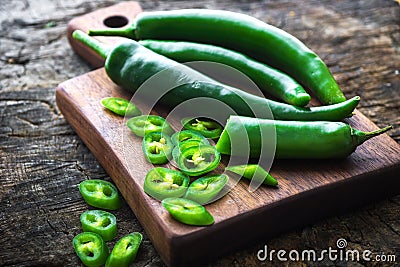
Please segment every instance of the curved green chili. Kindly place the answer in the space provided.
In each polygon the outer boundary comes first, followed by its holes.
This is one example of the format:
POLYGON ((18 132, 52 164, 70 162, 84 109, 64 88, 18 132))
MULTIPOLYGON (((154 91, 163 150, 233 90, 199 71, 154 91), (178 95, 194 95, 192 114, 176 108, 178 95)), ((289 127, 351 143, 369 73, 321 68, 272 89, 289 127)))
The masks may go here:
POLYGON ((160 90, 167 90, 170 88, 160 88, 145 90, 144 94, 149 98, 153 99, 162 94, 159 102, 170 107, 174 107, 188 100, 200 97, 214 99, 227 105, 238 115, 264 117, 269 106, 274 119, 285 120, 340 120, 351 115, 360 100, 358 96, 344 102, 332 105, 307 108, 297 107, 259 97, 245 92, 239 89, 235 88, 216 82, 186 66, 182 65, 160 55, 140 45, 136 42, 132 41, 122 43, 110 50, 99 42, 80 31, 75 31, 72 36, 87 45, 106 58, 105 68, 109 77, 117 84, 132 92, 136 92, 141 85, 151 77, 163 71, 168 70, 168 81, 178 86, 171 89, 168 93, 160 90))
POLYGON ((298 82, 286 74, 263 63, 257 61, 241 53, 213 45, 189 42, 185 42, 154 40, 140 40, 140 44, 153 51, 179 62, 206 61, 220 63, 235 68, 250 78, 260 89, 263 93, 270 94, 290 104, 297 106, 305 106, 310 101, 311 97, 298 82))
POLYGON ((298 39, 283 30, 263 22, 253 17, 243 14, 220 10, 194 9, 185 9, 181 10, 142 12, 136 17, 134 23, 128 27, 121 29, 110 29, 90 30, 89 35, 97 35, 122 36, 137 40, 149 39, 168 40, 180 40, 219 45, 248 55, 288 74, 306 87, 311 89, 320 101, 325 104, 331 104, 343 102, 345 98, 329 69, 319 56, 298 39))
POLYGON ((364 132, 357 130, 342 122, 329 122, 319 121, 311 122, 270 120, 253 118, 236 116, 231 116, 228 121, 222 134, 216 145, 217 150, 223 154, 233 154, 236 156, 248 156, 246 150, 251 157, 259 157, 262 152, 267 153, 270 151, 262 151, 269 147, 262 144, 268 141, 268 136, 261 136, 261 132, 276 131, 276 145, 275 158, 309 159, 343 158, 348 156, 355 151, 356 147, 372 137, 382 134, 392 128, 392 125, 372 132, 364 132), (236 149, 234 151, 230 150, 232 146, 236 149), (244 142, 244 138, 248 140, 248 143, 244 142))

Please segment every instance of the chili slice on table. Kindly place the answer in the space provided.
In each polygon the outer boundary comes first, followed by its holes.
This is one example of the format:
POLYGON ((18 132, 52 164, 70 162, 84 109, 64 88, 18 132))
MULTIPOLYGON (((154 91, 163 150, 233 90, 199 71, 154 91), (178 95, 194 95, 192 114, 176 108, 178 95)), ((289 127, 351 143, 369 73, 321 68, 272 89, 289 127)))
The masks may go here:
POLYGON ((263 184, 271 186, 276 186, 278 185, 278 181, 263 168, 260 166, 256 164, 249 164, 247 165, 242 165, 230 166, 226 167, 226 170, 230 171, 250 180, 252 179, 256 179, 258 181, 263 181, 263 184))
POLYGON ((176 146, 174 148, 172 152, 172 154, 173 158, 177 158, 182 152, 184 150, 190 147, 197 147, 201 145, 204 145, 204 143, 200 140, 189 139, 189 140, 181 142, 176 146))
POLYGON ((132 117, 142 115, 142 112, 132 103, 127 100, 122 98, 112 97, 102 98, 101 102, 104 107, 116 114, 122 116, 132 117))
POLYGON ((208 203, 214 199, 221 191, 227 183, 229 179, 226 174, 204 177, 199 178, 192 182, 189 187, 185 194, 184 198, 192 200, 198 203, 203 205, 208 203))
POLYGON ((187 148, 177 155, 174 159, 179 169, 186 174, 192 176, 199 176, 203 174, 207 173, 215 169, 218 165, 220 161, 221 157, 219 152, 213 146, 209 145, 201 145, 187 148))
POLYGON ((214 218, 203 206, 196 202, 188 199, 180 198, 167 198, 162 201, 163 207, 168 211, 173 218, 185 224, 191 225, 202 226, 210 225, 214 223, 214 218))
POLYGON ((142 149, 146 160, 153 164, 163 164, 168 162, 171 157, 173 146, 172 142, 169 136, 163 133, 159 132, 150 132, 144 136, 142 144, 142 149))
POLYGON ((135 259, 140 245, 142 241, 142 236, 139 232, 134 232, 124 236, 119 240, 118 240, 113 249, 106 262, 105 267, 126 267, 130 266, 135 259))
POLYGON ((172 141, 175 146, 182 142, 183 142, 191 140, 198 140, 205 144, 209 144, 209 141, 202 135, 197 132, 189 130, 184 130, 177 132, 172 135, 171 138, 172 141))
POLYGON ((143 137, 147 134, 153 132, 161 132, 170 135, 174 133, 174 131, 168 122, 163 118, 159 116, 153 115, 142 115, 140 116, 134 117, 128 120, 127 123, 128 128, 136 135, 142 137, 143 137))
POLYGON ((104 241, 100 235, 92 232, 84 232, 79 234, 74 237, 72 243, 76 253, 84 265, 89 266, 94 266, 92 267, 104 265, 109 255, 109 249, 104 241))
POLYGON ((80 219, 83 231, 86 232, 93 232, 98 234, 102 237, 104 241, 109 241, 116 237, 117 233, 117 223, 116 218, 113 214, 106 211, 100 210, 90 210, 81 214, 80 219))
POLYGON ((181 121, 182 124, 185 129, 194 131, 199 133, 205 137, 207 138, 214 139, 218 138, 221 134, 223 130, 223 128, 220 124, 213 120, 208 118, 204 118, 200 117, 201 118, 186 118, 181 121))
POLYGON ((144 191, 149 195, 156 199, 161 200, 170 197, 180 197, 184 195, 186 191, 189 184, 190 179, 184 174, 178 171, 162 167, 158 167, 150 170, 147 174, 145 178, 144 185, 144 191))
POLYGON ((95 179, 90 180, 85 180, 79 184, 79 191, 81 192, 82 196, 86 202, 90 205, 94 207, 111 210, 115 210, 120 208, 121 203, 117 188, 111 183, 106 181, 95 179))

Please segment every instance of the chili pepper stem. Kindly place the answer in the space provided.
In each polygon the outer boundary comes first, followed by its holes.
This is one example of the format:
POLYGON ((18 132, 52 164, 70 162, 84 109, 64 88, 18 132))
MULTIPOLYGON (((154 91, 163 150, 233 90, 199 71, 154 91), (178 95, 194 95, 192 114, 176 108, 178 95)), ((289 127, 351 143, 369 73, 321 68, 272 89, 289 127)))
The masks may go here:
POLYGON ((86 34, 83 32, 79 30, 75 30, 72 35, 73 38, 88 46, 89 47, 97 53, 104 59, 106 59, 111 49, 104 44, 100 42, 95 39, 90 37, 86 34))
POLYGON ((116 36, 125 37, 130 39, 137 40, 138 39, 136 35, 136 25, 133 24, 126 28, 118 28, 98 29, 91 29, 88 31, 88 35, 91 36, 116 36))
POLYGON ((356 130, 354 130, 357 137, 357 140, 358 144, 361 144, 370 139, 374 137, 384 133, 388 131, 393 128, 392 124, 381 129, 379 129, 375 131, 368 132, 364 132, 356 130))

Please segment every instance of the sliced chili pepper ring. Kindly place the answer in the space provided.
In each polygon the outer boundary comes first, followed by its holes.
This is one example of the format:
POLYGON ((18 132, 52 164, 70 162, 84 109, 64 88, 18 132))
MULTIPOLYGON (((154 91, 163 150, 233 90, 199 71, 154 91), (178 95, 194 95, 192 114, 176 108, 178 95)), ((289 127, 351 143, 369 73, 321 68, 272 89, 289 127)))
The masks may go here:
POLYGON ((118 115, 123 116, 132 117, 142 115, 142 112, 132 103, 127 100, 122 98, 112 97, 102 98, 101 102, 104 107, 118 115))
POLYGON ((162 201, 163 207, 168 211, 173 218, 185 224, 192 225, 203 226, 210 225, 214 223, 214 218, 203 206, 198 203, 188 199, 180 198, 167 198, 162 201))
POLYGON ((102 237, 104 241, 109 241, 116 237, 117 233, 117 223, 115 215, 106 211, 100 210, 90 210, 81 214, 80 219, 83 231, 86 232, 93 232, 98 234, 102 237))
POLYGON ((89 266, 99 266, 104 265, 109 255, 109 250, 105 242, 100 235, 92 232, 84 232, 79 234, 74 237, 72 243, 76 253, 84 265, 89 266))
POLYGON ((209 141, 204 136, 197 132, 189 130, 184 130, 174 133, 171 137, 171 139, 173 143, 175 146, 182 142, 188 141, 191 140, 198 140, 205 144, 209 144, 209 141))
POLYGON ((183 172, 191 176, 199 176, 215 169, 218 165, 220 161, 221 157, 219 152, 213 146, 207 145, 196 146, 190 147, 182 151, 175 159, 176 163, 181 170, 183 172))
POLYGON ((134 117, 128 120, 127 123, 128 128, 136 135, 142 137, 151 132, 161 132, 170 135, 174 133, 174 131, 168 122, 163 118, 159 116, 153 115, 143 115, 135 117, 134 117))
POLYGON ((145 135, 143 139, 142 145, 142 149, 146 160, 153 164, 163 164, 168 162, 171 158, 173 146, 172 142, 169 136, 160 132, 152 132, 145 135))
POLYGON ((183 126, 185 129, 195 131, 207 138, 213 139, 218 138, 221 134, 223 130, 223 128, 220 124, 213 120, 212 119, 199 117, 200 118, 187 118, 182 120, 181 122, 183 126))
POLYGON ((113 249, 109 257, 108 258, 105 267, 126 267, 130 266, 135 259, 140 245, 142 241, 142 235, 137 232, 133 232, 133 233, 126 235, 119 240, 118 240, 113 249))
POLYGON ((278 185, 278 181, 263 168, 260 166, 256 164, 250 164, 246 165, 242 165, 230 166, 226 167, 226 170, 237 174, 247 179, 255 179, 259 181, 263 181, 263 184, 271 186, 276 186, 278 185))
POLYGON ((147 174, 145 178, 144 185, 144 191, 149 195, 156 199, 161 200, 170 197, 180 197, 184 195, 186 191, 189 184, 190 179, 184 174, 178 171, 166 168, 161 167, 157 167, 150 170, 147 174))
POLYGON ((202 177, 197 179, 191 183, 184 197, 184 198, 192 200, 199 203, 203 205, 208 203, 214 199, 221 191, 227 183, 229 179, 227 175, 222 174, 220 175, 210 176, 206 177, 202 177))
POLYGON ((90 205, 94 207, 105 209, 115 210, 121 207, 121 203, 117 188, 111 183, 106 181, 95 179, 90 180, 85 180, 79 184, 79 189, 85 201, 90 205))

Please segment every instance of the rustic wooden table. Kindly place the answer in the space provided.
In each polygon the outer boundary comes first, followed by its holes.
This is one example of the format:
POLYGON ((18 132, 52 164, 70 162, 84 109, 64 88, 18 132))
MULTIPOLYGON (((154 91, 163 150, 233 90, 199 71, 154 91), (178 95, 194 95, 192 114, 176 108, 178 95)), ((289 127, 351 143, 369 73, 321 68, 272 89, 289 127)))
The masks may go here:
MULTIPOLYGON (((71 245, 72 237, 80 232, 79 215, 88 208, 81 198, 77 186, 84 179, 110 179, 95 158, 65 120, 55 104, 55 88, 60 82, 90 71, 89 66, 73 53, 66 40, 66 25, 72 18, 119 1, 98 1, 70 0, 66 1, 24 0, 2 1, 0 8, 0 159, 0 266, 33 266, 38 265, 75 266, 80 264, 71 245)), ((296 1, 139 1, 144 10, 163 10, 194 7, 231 10, 246 13, 282 28, 300 38, 326 61, 348 98, 359 94, 362 99, 358 109, 381 127, 391 123, 395 129, 388 133, 400 143, 400 6, 398 2, 389 0, 363 1, 346 0, 340 1, 303 0, 296 1)), ((268 249, 305 250, 321 251, 330 247, 336 248, 336 241, 340 238, 347 240, 347 249, 368 250, 372 252, 372 260, 377 255, 382 255, 381 259, 394 259, 386 256, 395 255, 397 262, 357 261, 349 262, 326 258, 321 262, 299 261, 290 264, 305 266, 392 266, 400 263, 400 196, 394 196, 366 206, 350 213, 330 217, 303 228, 276 237, 261 243, 251 244, 246 248, 210 263, 210 266, 241 266, 270 265, 269 260, 262 262, 257 259, 257 253, 267 245, 268 249)), ((141 231, 144 235, 144 240, 136 261, 137 266, 159 266, 163 263, 129 207, 124 203, 122 208, 115 213, 119 222, 120 236, 132 231, 141 231)), ((275 258, 272 264, 279 266, 284 264, 275 258)))

